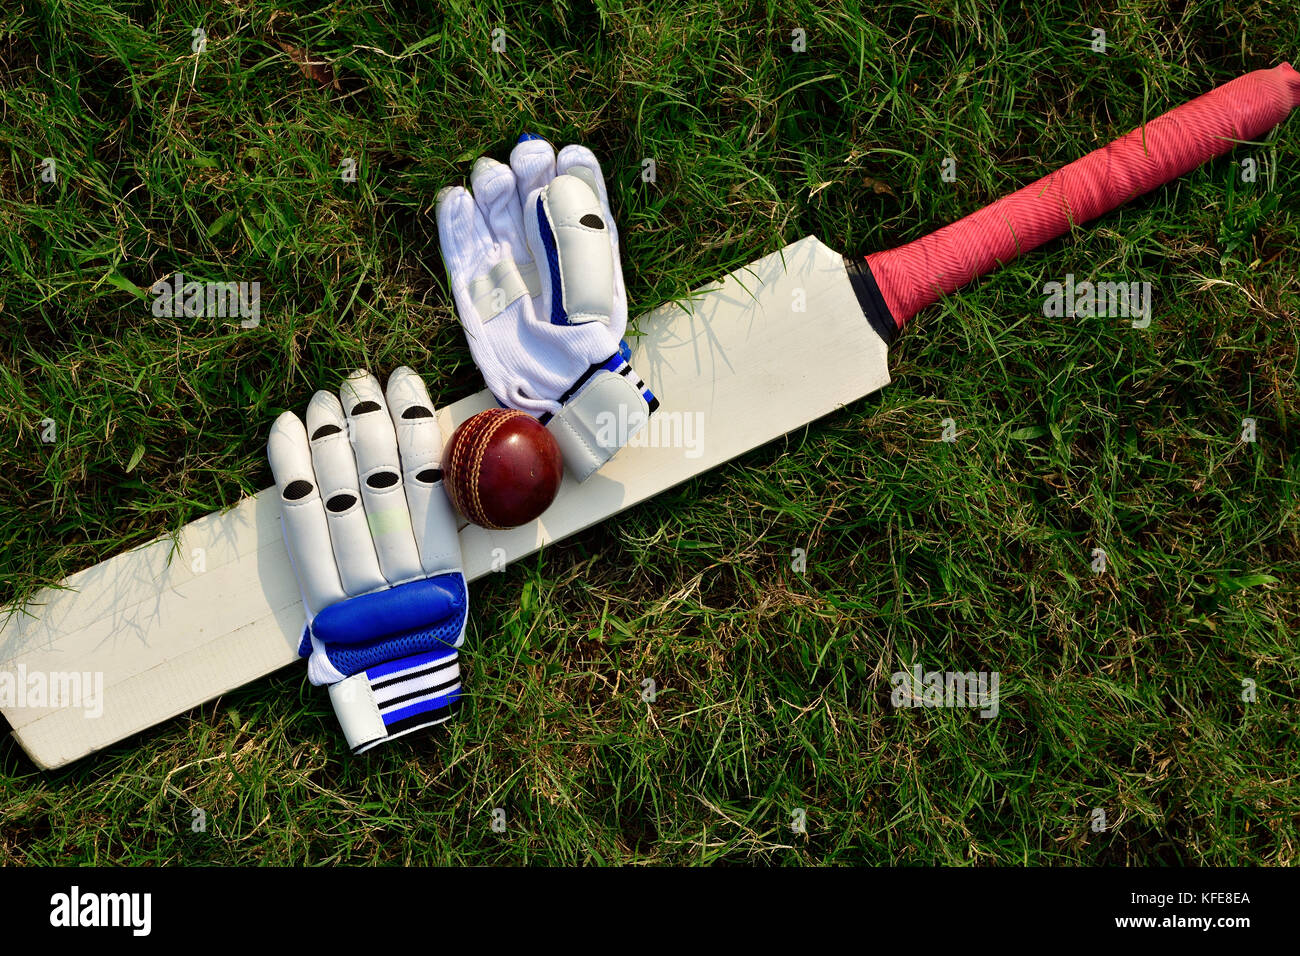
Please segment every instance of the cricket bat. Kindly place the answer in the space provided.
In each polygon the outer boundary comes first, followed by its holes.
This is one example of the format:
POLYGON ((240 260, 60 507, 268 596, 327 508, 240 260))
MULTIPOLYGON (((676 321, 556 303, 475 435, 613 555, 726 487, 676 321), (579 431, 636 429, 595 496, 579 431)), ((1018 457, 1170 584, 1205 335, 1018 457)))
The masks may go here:
MULTIPOLYGON (((470 582, 871 393, 888 384, 887 345, 918 310, 1020 255, 1269 131, 1300 104, 1300 74, 1284 64, 1242 76, 1145 124, 1122 138, 943 229, 896 249, 850 259, 809 236, 750 264, 690 296, 640 317, 631 363, 652 385, 662 404, 646 430, 585 484, 566 478, 554 503, 535 524, 501 532, 467 525, 460 533, 466 574, 470 582)), ((272 487, 230 509, 192 522, 179 533, 85 569, 0 619, 0 707, 20 745, 42 769, 58 768, 296 661, 305 612, 280 532, 278 499, 272 487)), ((485 390, 439 411, 442 434, 495 402, 485 390)))

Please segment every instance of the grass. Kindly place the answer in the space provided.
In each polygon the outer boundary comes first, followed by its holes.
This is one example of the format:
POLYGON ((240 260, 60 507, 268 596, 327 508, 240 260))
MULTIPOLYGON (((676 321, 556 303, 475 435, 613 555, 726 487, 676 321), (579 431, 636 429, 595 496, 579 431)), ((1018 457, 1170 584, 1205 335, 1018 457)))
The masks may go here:
MULTIPOLYGON (((0 863, 1295 864, 1300 850, 1297 699, 1300 245, 1300 120, 1293 117, 1270 142, 1211 164, 921 314, 892 350, 890 388, 475 585, 467 655, 470 706, 450 733, 361 762, 347 758, 326 697, 294 666, 58 772, 38 773, 11 740, 0 746, 0 863), (1155 321, 1144 331, 1117 319, 1048 320, 1040 313, 1044 282, 1078 277, 1152 282, 1155 321), (889 675, 912 667, 1000 673, 1000 714, 892 707, 889 675), (1242 156, 1265 165, 1258 183, 1240 182, 1242 156), (1239 441, 1245 417, 1259 423, 1256 442, 1239 441)), ((356 367, 420 369, 440 404, 479 388, 437 256, 432 198, 484 151, 502 157, 522 129, 592 146, 610 175, 634 314, 811 232, 843 252, 887 248, 930 231, 1237 74, 1297 57, 1300 11, 1284 0, 1242 7, 1127 0, 1103 15, 1060 0, 1014 8, 984 0, 905 3, 448 5, 443 16, 397 0, 225 4, 18 0, 0 31, 0 596, 9 602, 270 484, 263 448, 270 420, 356 367), (247 330, 209 319, 158 319, 134 292, 177 270, 198 279, 261 281, 262 325, 247 330), (332 63, 337 89, 300 69, 301 50, 332 63), (1091 27, 1107 28, 1108 53, 1090 51, 1091 27), (359 160, 357 183, 338 179, 346 157, 359 160), (58 182, 41 182, 43 158, 56 160, 58 182), (938 176, 947 156, 957 159, 956 183, 938 176), (56 422, 57 441, 41 443, 42 419, 56 422)))

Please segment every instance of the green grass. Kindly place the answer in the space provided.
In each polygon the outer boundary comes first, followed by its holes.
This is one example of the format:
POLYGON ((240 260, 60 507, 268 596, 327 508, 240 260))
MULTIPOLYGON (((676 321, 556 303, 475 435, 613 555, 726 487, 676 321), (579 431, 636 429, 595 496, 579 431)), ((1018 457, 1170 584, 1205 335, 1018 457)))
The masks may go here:
MULTIPOLYGON (((1297 479, 1300 475, 1300 117, 1269 142, 1213 163, 922 313, 892 350, 890 388, 475 585, 467 659, 470 706, 451 732, 362 761, 348 759, 326 697, 294 666, 59 772, 38 773, 11 740, 0 746, 0 863, 593 863, 1296 864, 1300 845, 1297 479), (1041 287, 1065 276, 1153 282, 1155 321, 1144 331, 1114 319, 1045 320, 1041 287), (890 673, 911 668, 1000 672, 1000 715, 890 706, 890 673), (1249 154, 1268 167, 1258 184, 1239 183, 1237 161, 1249 154), (1239 442, 1244 417, 1258 420, 1258 441, 1239 442), (491 830, 493 807, 507 810, 506 833, 491 830), (807 810, 807 834, 790 830, 795 809, 807 810), (1105 573, 1090 569, 1094 547, 1109 555, 1105 573)), ((611 178, 634 314, 811 232, 839 251, 874 251, 924 234, 1235 75, 1300 56, 1300 10, 1288 0, 1242 5, 1125 0, 1103 15, 1071 3, 749 4, 466 5, 440 18, 397 0, 220 4, 15 0, 0 28, 0 595, 9 602, 270 484, 263 446, 270 420, 354 368, 417 367, 441 404, 480 387, 453 313, 437 248, 432 199, 483 151, 502 157, 522 129, 592 146, 611 178), (178 269, 197 279, 261 281, 262 325, 246 331, 211 319, 157 319, 133 292, 178 269), (296 68, 281 43, 331 60, 341 88, 324 88, 296 68), (1109 53, 1090 52, 1091 26, 1108 29, 1109 53), (357 157, 359 182, 340 183, 339 163, 357 157), (943 157, 957 158, 958 182, 940 180, 943 157), (40 181, 44 156, 59 164, 58 183, 40 181), (189 49, 194 26, 209 36, 201 57, 189 49), (490 49, 495 27, 508 29, 505 54, 490 49), (656 160, 657 182, 641 182, 642 159, 656 160), (41 420, 57 423, 57 442, 41 443, 41 420), (806 52, 790 51, 792 29, 806 30, 806 52)))

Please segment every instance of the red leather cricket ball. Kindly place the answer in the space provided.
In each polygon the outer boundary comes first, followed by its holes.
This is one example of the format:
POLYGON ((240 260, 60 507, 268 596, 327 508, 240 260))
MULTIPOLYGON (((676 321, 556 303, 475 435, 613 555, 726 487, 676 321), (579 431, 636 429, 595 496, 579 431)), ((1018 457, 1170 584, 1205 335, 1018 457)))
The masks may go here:
POLYGON ((443 455, 444 487, 453 506, 470 522, 489 529, 513 528, 536 520, 553 501, 559 489, 563 475, 562 454, 552 434, 531 415, 515 409, 491 409, 476 414, 461 424, 453 433, 443 455))

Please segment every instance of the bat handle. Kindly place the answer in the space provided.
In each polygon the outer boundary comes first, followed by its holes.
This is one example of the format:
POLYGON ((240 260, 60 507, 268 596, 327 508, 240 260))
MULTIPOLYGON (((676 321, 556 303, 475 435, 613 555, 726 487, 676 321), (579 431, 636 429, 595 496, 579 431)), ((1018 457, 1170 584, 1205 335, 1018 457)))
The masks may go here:
POLYGON ((1300 74, 1287 63, 1246 74, 1162 115, 1105 146, 962 219, 903 246, 850 261, 849 270, 860 301, 876 329, 895 333, 922 308, 992 270, 1088 221, 1181 176, 1209 160, 1230 151, 1239 142, 1257 140, 1281 123, 1300 102, 1300 74))

